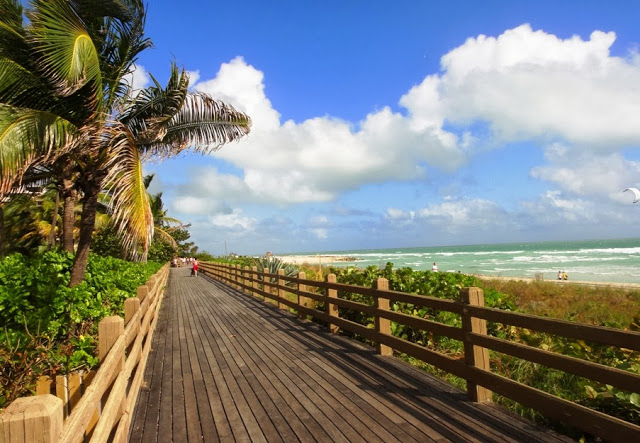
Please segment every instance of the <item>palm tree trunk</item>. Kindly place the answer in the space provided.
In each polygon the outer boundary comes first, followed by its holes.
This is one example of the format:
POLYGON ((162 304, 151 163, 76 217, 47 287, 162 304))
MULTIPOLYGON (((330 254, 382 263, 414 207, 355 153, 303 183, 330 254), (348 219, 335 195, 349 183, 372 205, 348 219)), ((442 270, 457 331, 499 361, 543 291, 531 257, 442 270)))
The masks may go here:
POLYGON ((69 285, 71 288, 83 281, 88 261, 91 240, 95 225, 98 201, 98 196, 100 189, 99 184, 92 181, 83 186, 83 194, 84 192, 80 231, 77 250, 71 273, 71 277, 69 285))
POLYGON ((74 252, 74 238, 73 233, 75 225, 75 207, 77 196, 77 192, 73 187, 73 182, 70 180, 64 180, 62 188, 63 204, 62 232, 63 236, 62 242, 63 250, 72 253, 74 252))
POLYGON ((57 190, 56 195, 55 205, 52 217, 51 227, 48 244, 48 248, 49 250, 53 247, 55 242, 57 221, 58 214, 60 203, 60 194, 57 190))

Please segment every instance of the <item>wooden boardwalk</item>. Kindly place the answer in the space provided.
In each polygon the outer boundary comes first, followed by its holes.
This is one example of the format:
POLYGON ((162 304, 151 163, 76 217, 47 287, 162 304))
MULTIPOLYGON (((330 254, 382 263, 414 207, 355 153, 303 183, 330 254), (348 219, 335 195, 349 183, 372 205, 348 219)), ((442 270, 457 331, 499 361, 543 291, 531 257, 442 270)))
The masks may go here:
POLYGON ((257 299, 204 277, 190 277, 188 268, 172 269, 145 373, 145 377, 132 423, 130 442, 214 442, 218 441, 317 442, 427 442, 431 441, 496 442, 571 441, 504 412, 495 406, 474 404, 466 401, 466 395, 394 358, 377 356, 374 351, 344 338, 332 335, 316 325, 299 319, 257 299))

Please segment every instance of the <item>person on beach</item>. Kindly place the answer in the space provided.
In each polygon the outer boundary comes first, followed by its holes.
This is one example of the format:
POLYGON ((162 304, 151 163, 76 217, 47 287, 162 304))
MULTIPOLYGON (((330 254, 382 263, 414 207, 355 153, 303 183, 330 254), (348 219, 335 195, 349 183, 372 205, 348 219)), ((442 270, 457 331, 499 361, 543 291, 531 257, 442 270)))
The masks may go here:
POLYGON ((568 278, 567 273, 563 271, 562 279, 565 280, 569 279, 568 278))
POLYGON ((437 263, 434 262, 432 267, 432 271, 434 272, 438 272, 438 268, 437 263))
POLYGON ((563 275, 562 271, 558 271, 558 275, 557 278, 558 280, 562 280, 563 276, 563 275))

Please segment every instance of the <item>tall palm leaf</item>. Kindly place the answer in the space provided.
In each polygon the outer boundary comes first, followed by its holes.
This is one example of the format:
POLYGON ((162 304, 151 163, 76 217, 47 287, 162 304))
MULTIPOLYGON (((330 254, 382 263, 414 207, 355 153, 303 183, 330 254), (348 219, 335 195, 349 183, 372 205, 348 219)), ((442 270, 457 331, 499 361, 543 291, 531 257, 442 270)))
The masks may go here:
POLYGON ((227 104, 215 100, 204 94, 196 94, 188 92, 189 77, 185 71, 180 72, 175 64, 172 64, 171 74, 167 87, 163 89, 154 79, 155 85, 139 92, 132 103, 127 103, 120 120, 128 126, 136 139, 138 146, 148 156, 165 158, 175 156, 192 146, 192 150, 199 153, 209 153, 218 149, 224 144, 237 139, 249 133, 250 127, 250 119, 246 114, 239 112, 227 104))

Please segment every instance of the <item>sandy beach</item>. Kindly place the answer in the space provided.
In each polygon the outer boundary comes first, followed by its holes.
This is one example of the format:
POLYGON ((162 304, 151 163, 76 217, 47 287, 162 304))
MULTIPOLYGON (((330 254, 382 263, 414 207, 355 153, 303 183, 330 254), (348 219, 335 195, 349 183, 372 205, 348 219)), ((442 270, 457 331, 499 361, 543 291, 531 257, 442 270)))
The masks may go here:
MULTIPOLYGON (((629 289, 636 289, 640 290, 640 284, 613 282, 600 282, 571 280, 545 279, 544 282, 560 284, 570 284, 594 287, 607 287, 629 289)), ((536 281, 534 278, 509 276, 510 277, 481 274, 471 274, 478 278, 488 280, 519 281, 532 282, 536 281)))

